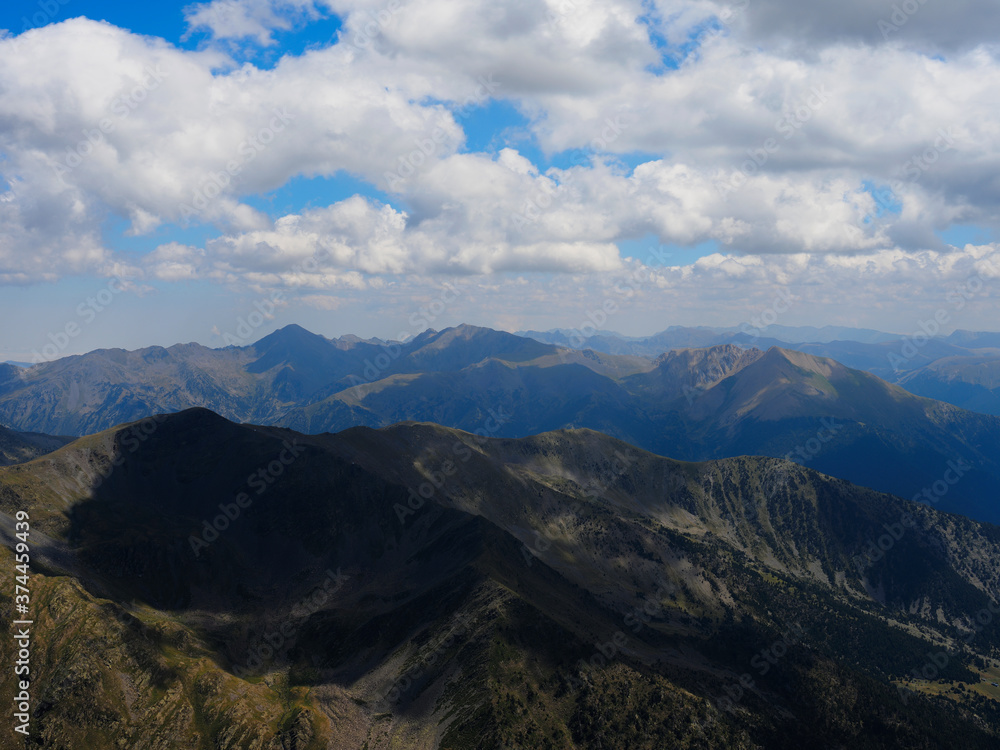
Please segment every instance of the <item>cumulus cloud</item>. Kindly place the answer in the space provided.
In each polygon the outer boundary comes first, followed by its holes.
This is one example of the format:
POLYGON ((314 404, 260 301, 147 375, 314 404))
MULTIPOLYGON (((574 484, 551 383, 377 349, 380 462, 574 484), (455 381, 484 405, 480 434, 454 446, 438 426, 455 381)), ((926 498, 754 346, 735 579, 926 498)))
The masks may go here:
MULTIPOLYGON (((450 294, 445 312, 428 323, 437 329, 465 322, 510 330, 600 327, 633 335, 647 335, 670 325, 741 326, 774 311, 774 299, 793 300, 778 322, 789 325, 824 325, 867 326, 908 335, 920 330, 920 322, 932 320, 940 309, 948 315, 945 333, 955 327, 984 330, 995 327, 995 310, 1000 297, 1000 246, 969 246, 949 252, 882 250, 862 255, 799 253, 779 255, 715 253, 688 264, 664 265, 664 249, 653 246, 624 261, 617 270, 598 273, 521 274, 506 273, 451 280, 459 295, 450 294)), ((337 330, 396 336, 397 329, 415 334, 424 328, 407 326, 408 319, 443 293, 442 280, 430 275, 387 277, 378 294, 340 286, 322 295, 310 293, 301 303, 311 308, 332 309, 355 316, 351 324, 341 324, 337 330), (377 320, 379 325, 365 327, 368 319, 377 320)))
POLYGON ((675 33, 688 32, 697 25, 713 20, 717 25, 754 44, 788 48, 799 52, 839 43, 878 45, 887 43, 910 46, 923 51, 952 53, 970 49, 982 44, 995 44, 1000 32, 1000 7, 989 0, 959 0, 949 3, 938 3, 931 0, 901 0, 891 3, 873 3, 866 0, 847 0, 837 3, 803 3, 788 0, 655 0, 656 18, 661 24, 673 28, 675 33))
POLYGON ((206 252, 201 249, 172 242, 158 247, 144 257, 145 267, 152 278, 164 281, 188 281, 198 279, 206 267, 205 260, 206 252))
POLYGON ((35 277, 56 258, 64 257, 66 272, 96 271, 110 256, 99 235, 109 215, 127 219, 132 234, 142 234, 162 225, 212 222, 223 228, 250 230, 270 226, 270 219, 241 201, 243 197, 280 187, 295 175, 328 176, 344 170, 377 183, 431 126, 442 133, 438 147, 443 155, 455 151, 464 134, 442 105, 414 103, 410 93, 352 73, 351 52, 335 47, 318 54, 286 59, 269 72, 248 65, 224 73, 214 69, 226 59, 214 53, 192 53, 97 22, 75 19, 0 41, 0 148, 6 157, 0 168, 7 184, 0 210, 0 259, 26 278, 35 277))
MULTIPOLYGON (((780 4, 663 4, 654 15, 635 3, 554 2, 542 17, 513 4, 505 7, 506 24, 488 23, 489 9, 475 3, 452 3, 450 14, 433 0, 405 4, 365 46, 365 60, 374 65, 405 58, 413 69, 456 89, 470 85, 470 76, 489 69, 503 82, 502 94, 516 100, 531 120, 531 129, 545 151, 579 153, 585 160, 605 153, 662 155, 644 166, 655 171, 660 160, 699 177, 695 190, 704 182, 759 177, 766 190, 755 195, 763 210, 758 219, 746 222, 738 207, 722 218, 729 230, 659 232, 664 241, 711 236, 746 250, 865 251, 889 245, 943 248, 936 232, 955 223, 998 224, 995 175, 1000 152, 994 96, 1000 70, 993 52, 973 44, 964 45, 949 58, 933 57, 917 47, 833 35, 825 39, 804 36, 809 54, 797 54, 786 45, 768 44, 735 31, 742 14, 781 12, 780 4), (719 16, 729 18, 729 32, 701 37, 697 49, 674 70, 657 69, 653 63, 664 53, 649 36, 665 24, 689 24, 678 41, 686 41, 693 30, 719 16), (603 57, 609 39, 627 39, 629 51, 603 57), (570 70, 539 62, 539 54, 574 60, 570 70), (879 203, 855 216, 874 187, 879 203), (430 27, 441 44, 427 45, 419 35, 430 27), (490 53, 478 56, 467 46, 475 38, 490 53), (794 204, 813 207, 793 216, 794 204), (781 226, 768 218, 784 213, 781 226)), ((647 215, 626 220, 646 225, 670 223, 651 206, 659 196, 652 194, 647 215)), ((843 15, 860 29, 869 17, 851 5, 843 15)), ((425 202, 423 182, 407 196, 414 202, 425 202)), ((356 2, 340 10, 372 10, 372 3, 356 2)), ((605 214, 605 204, 593 202, 589 210, 605 214)), ((703 200, 697 194, 678 198, 683 203, 703 200)))
MULTIPOLYGON (((517 152, 506 148, 494 158, 479 154, 455 154, 412 176, 412 213, 358 196, 327 206, 281 217, 270 228, 227 234, 211 241, 199 255, 200 272, 259 278, 270 273, 276 283, 324 288, 370 276, 409 274, 487 274, 508 272, 615 273, 624 267, 616 241, 654 235, 664 244, 692 245, 710 241, 759 259, 764 254, 853 254, 861 258, 881 250, 898 251, 884 224, 874 217, 879 209, 874 197, 848 180, 812 175, 751 175, 734 187, 734 174, 659 160, 642 164, 629 174, 610 162, 539 173, 517 152), (302 267, 312 259, 315 267, 305 274, 302 267)), ((167 280, 178 273, 175 247, 168 246, 151 255, 150 273, 167 280)), ((189 262, 192 250, 185 247, 183 261, 189 262)))
MULTIPOLYGON (((519 278, 505 279, 476 288, 476 308, 488 321, 513 316, 508 331, 531 327, 604 328, 632 334, 649 334, 670 324, 736 326, 761 318, 779 296, 793 301, 781 323, 791 325, 825 325, 870 326, 907 335, 920 330, 920 322, 934 319, 939 310, 947 314, 946 332, 956 327, 983 330, 995 328, 995 310, 1000 297, 1000 246, 991 244, 947 252, 883 250, 863 255, 821 255, 810 253, 756 255, 716 253, 686 265, 660 265, 656 247, 639 259, 628 260, 618 272, 583 277, 566 275, 540 283, 519 278), (522 302, 517 312, 504 306, 503 300, 515 297, 522 302)), ((470 307, 451 311, 458 318, 477 313, 470 307)))
POLYGON ((635 20, 644 12, 640 2, 616 0, 612 2, 580 2, 568 9, 562 0, 508 0, 492 3, 463 0, 414 0, 394 2, 383 0, 328 0, 332 9, 344 18, 343 43, 384 60, 406 60, 405 71, 434 78, 438 89, 454 99, 480 76, 495 74, 509 90, 519 94, 557 93, 582 94, 615 87, 626 76, 657 62, 660 56, 651 45, 647 27, 635 20))
POLYGON ((0 282, 23 283, 70 273, 99 272, 120 258, 103 240, 109 219, 125 221, 129 237, 207 223, 219 233, 198 248, 167 241, 142 263, 153 278, 178 282, 206 272, 232 282, 270 278, 313 286, 369 284, 372 278, 406 273, 613 272, 623 264, 615 243, 654 234, 664 243, 718 242, 728 253, 869 253, 947 249, 936 233, 955 224, 998 225, 1000 134, 995 97, 1000 71, 993 49, 979 43, 995 30, 997 12, 970 0, 967 12, 982 10, 978 23, 922 2, 887 42, 874 32, 880 10, 859 3, 808 9, 778 0, 726 3, 704 1, 574 0, 475 2, 468 0, 215 0, 186 8, 188 24, 217 38, 271 44, 274 32, 328 13, 342 17, 339 43, 280 59, 271 70, 237 64, 212 46, 195 52, 82 18, 0 39, 0 282), (462 104, 504 98, 526 115, 528 131, 547 153, 571 152, 571 167, 542 169, 513 148, 467 154, 462 104), (250 205, 249 197, 280 188, 296 177, 328 177, 345 172, 384 191, 388 204, 359 196, 278 216, 250 205), (320 252, 327 272, 292 270, 320 252), (929 55, 931 43, 948 54, 929 55))
POLYGON ((313 0, 214 0, 210 2, 193 4, 184 8, 184 16, 189 28, 189 33, 204 30, 217 40, 234 40, 251 39, 264 46, 274 44, 273 31, 291 29, 295 24, 317 18, 322 13, 313 0))
MULTIPOLYGON (((199 273, 224 278, 236 275, 259 282, 268 279, 273 283, 326 289, 342 285, 359 286, 364 275, 437 274, 464 275, 522 271, 597 272, 615 270, 621 266, 618 248, 613 243, 592 241, 575 234, 567 240, 542 236, 515 243, 507 241, 504 227, 513 217, 481 194, 460 205, 441 207, 439 212, 418 222, 397 209, 356 196, 329 206, 279 218, 271 229, 222 236, 208 243, 206 254, 198 254, 199 273)), ((151 254, 150 273, 165 280, 177 273, 177 248, 168 245, 151 254)), ((183 263, 188 264, 194 256, 192 248, 183 248, 183 263)), ((515 195, 501 195, 513 212, 515 195)))

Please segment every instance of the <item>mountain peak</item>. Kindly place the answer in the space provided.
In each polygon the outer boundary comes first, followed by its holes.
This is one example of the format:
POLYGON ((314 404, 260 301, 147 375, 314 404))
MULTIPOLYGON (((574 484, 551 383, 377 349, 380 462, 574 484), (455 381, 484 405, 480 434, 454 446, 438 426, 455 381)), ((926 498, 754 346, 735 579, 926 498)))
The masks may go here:
POLYGON ((211 426, 216 427, 236 424, 206 407, 193 407, 181 411, 168 414, 154 416, 153 419, 161 423, 169 423, 187 427, 211 426))
POLYGON ((294 342, 311 342, 320 341, 329 343, 328 339, 318 334, 312 332, 297 324, 293 323, 280 328, 258 340, 253 347, 259 350, 264 350, 283 343, 294 342))
POLYGON ((489 357, 514 362, 524 362, 557 352, 555 346, 505 332, 467 324, 447 328, 420 341, 420 336, 413 341, 422 344, 413 350, 410 356, 413 364, 438 369, 453 369, 460 361, 463 365, 473 364, 489 357))
POLYGON ((524 338, 502 331, 498 331, 490 328, 463 323, 453 327, 446 328, 439 332, 439 339, 471 339, 481 337, 488 337, 500 339, 509 337, 512 338, 524 338))
POLYGON ((248 369, 252 372, 262 372, 281 364, 305 361, 319 354, 326 354, 334 348, 331 342, 323 336, 315 334, 296 324, 290 324, 262 338, 251 346, 260 357, 248 369))
POLYGON ((644 395, 657 394, 662 397, 675 398, 688 394, 690 388, 705 389, 741 370, 761 358, 764 354, 758 348, 747 349, 734 344, 723 344, 705 348, 687 348, 671 350, 659 356, 654 362, 654 368, 650 372, 637 375, 629 379, 630 384, 641 389, 644 395))
POLYGON ((794 350, 782 348, 777 346, 771 346, 761 359, 761 363, 775 364, 782 363, 791 365, 797 368, 828 377, 837 371, 848 369, 834 360, 794 350))
POLYGON ((755 348, 746 348, 737 344, 726 343, 707 347, 694 347, 673 349, 662 354, 654 360, 655 367, 668 366, 673 363, 680 361, 690 364, 705 360, 726 359, 738 360, 748 356, 753 359, 761 357, 764 353, 755 348))

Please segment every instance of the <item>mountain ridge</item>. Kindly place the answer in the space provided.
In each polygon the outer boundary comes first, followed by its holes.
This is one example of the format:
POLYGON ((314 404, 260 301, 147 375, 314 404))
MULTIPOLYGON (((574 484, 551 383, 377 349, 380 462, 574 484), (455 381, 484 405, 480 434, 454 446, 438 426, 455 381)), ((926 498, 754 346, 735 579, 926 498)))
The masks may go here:
POLYGON ((764 351, 729 344, 711 348, 672 350, 654 360, 561 348, 482 328, 468 326, 422 333, 408 343, 385 344, 343 340, 339 344, 296 327, 267 336, 257 346, 212 351, 196 345, 134 352, 101 352, 35 367, 0 385, 0 417, 24 430, 64 433, 194 406, 210 407, 236 421, 281 425, 310 433, 337 432, 355 425, 379 427, 406 420, 435 422, 473 432, 486 429, 491 409, 509 415, 488 434, 506 437, 525 436, 564 427, 589 427, 661 454, 691 461, 739 455, 791 456, 829 474, 910 498, 939 483, 951 460, 972 468, 933 500, 939 507, 985 520, 1000 521, 993 487, 1000 482, 1000 419, 919 397, 874 376, 811 353, 773 346, 764 351))
MULTIPOLYGON (((37 693, 46 708, 33 721, 38 737, 67 747, 127 736, 137 748, 160 743, 346 749, 510 747, 659 748, 675 741, 710 747, 789 748, 814 745, 819 737, 850 746, 882 736, 870 747, 931 746, 959 738, 969 747, 989 747, 1000 731, 1000 714, 975 697, 935 698, 905 678, 929 650, 976 633, 974 612, 995 603, 1000 592, 1000 529, 867 490, 778 459, 744 457, 689 464, 659 457, 591 430, 566 430, 518 439, 490 438, 428 423, 406 423, 379 430, 359 427, 337 434, 298 435, 284 428, 234 424, 203 408, 124 425, 80 439, 48 456, 0 471, 0 519, 29 506, 34 529, 52 542, 36 574, 37 693), (868 542, 907 516, 913 519, 882 558, 859 563, 868 542), (762 647, 783 641, 786 655, 760 670, 762 647), (112 644, 97 660, 81 646, 98 636, 112 644), (631 711, 647 718, 622 724, 609 717, 594 728, 593 716, 629 716, 631 711), (256 495, 250 476, 271 478, 256 495), (831 697, 858 695, 844 706, 831 697)), ((955 650, 942 677, 978 687, 979 661, 1000 643, 992 626, 955 650)))

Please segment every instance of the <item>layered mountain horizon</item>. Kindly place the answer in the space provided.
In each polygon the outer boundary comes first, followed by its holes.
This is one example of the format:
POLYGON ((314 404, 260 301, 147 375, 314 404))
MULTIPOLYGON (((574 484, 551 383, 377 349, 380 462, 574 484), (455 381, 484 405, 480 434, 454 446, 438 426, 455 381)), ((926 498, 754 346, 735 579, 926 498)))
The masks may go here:
POLYGON ((0 368, 0 422, 0 456, 0 526, 12 566, 16 520, 30 513, 37 641, 35 733, 51 746, 108 746, 125 738, 133 747, 404 748, 921 747, 992 747, 1000 734, 1000 605, 1000 507, 1000 418, 921 397, 873 374, 794 347, 723 344, 668 349, 654 357, 579 349, 470 325, 425 332, 406 342, 323 337, 290 325, 249 346, 211 349, 195 344, 93 352, 27 368, 0 368))
POLYGON ((1000 485, 1000 418, 918 396, 863 370, 855 370, 829 358, 780 346, 763 349, 732 344, 668 350, 653 358, 574 349, 499 331, 466 325, 421 334, 406 342, 366 341, 352 335, 331 340, 291 324, 249 346, 211 349, 193 343, 139 350, 101 350, 23 369, 7 366, 0 373, 0 423, 23 432, 81 435, 154 414, 204 406, 233 421, 277 425, 309 434, 339 431, 357 425, 381 427, 404 421, 426 421, 492 436, 521 437, 562 428, 587 427, 662 455, 694 461, 742 455, 783 457, 847 480, 981 520, 1000 522, 995 488, 1000 485))
POLYGON ((765 348, 778 346, 834 359, 853 368, 864 370, 903 387, 915 394, 944 401, 975 411, 1000 415, 1000 333, 959 330, 941 336, 934 326, 925 324, 907 335, 835 326, 812 327, 771 325, 755 328, 747 324, 739 327, 723 328, 674 326, 650 337, 629 337, 607 331, 596 331, 586 336, 581 330, 559 329, 546 332, 527 331, 520 334, 545 342, 577 349, 591 349, 599 352, 654 357, 664 350, 732 344, 739 346, 765 348))

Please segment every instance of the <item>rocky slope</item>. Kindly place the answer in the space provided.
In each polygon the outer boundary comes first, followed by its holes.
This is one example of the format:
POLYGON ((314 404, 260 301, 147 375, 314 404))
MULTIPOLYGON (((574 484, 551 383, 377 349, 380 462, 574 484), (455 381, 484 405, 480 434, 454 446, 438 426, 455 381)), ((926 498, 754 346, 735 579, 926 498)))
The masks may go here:
MULTIPOLYGON (((280 428, 235 425, 205 410, 193 410, 92 435, 27 464, 0 469, 0 529, 21 509, 32 516, 35 743, 52 747, 339 748, 603 748, 994 747, 1000 730, 996 699, 980 681, 995 668, 1000 641, 993 614, 1000 591, 1000 530, 847 484, 784 461, 751 457, 690 464, 664 459, 590 430, 565 430, 524 439, 489 439, 425 423, 306 437, 280 428), (947 655, 932 684, 915 683, 931 653, 947 655)), ((12 555, 4 548, 3 614, 10 615, 12 555)), ((0 658, 9 664, 11 640, 2 640, 0 658)))

